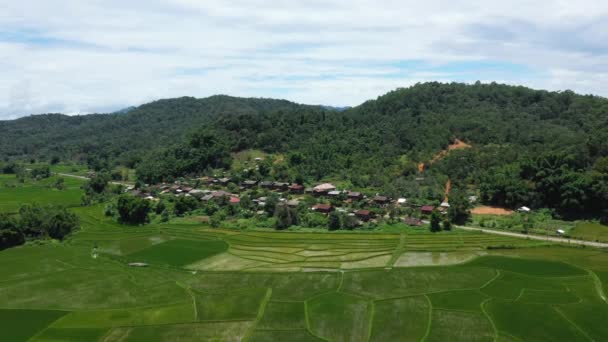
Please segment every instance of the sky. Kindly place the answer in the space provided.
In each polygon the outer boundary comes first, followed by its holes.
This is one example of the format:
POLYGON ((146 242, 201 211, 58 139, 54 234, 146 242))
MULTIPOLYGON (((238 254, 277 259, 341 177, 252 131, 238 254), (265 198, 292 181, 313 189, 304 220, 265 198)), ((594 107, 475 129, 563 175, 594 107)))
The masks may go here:
POLYGON ((33 114, 56 112, 68 114, 105 113, 163 98, 184 96, 205 97, 217 94, 251 97, 282 98, 301 103, 340 106, 354 106, 394 89, 428 81, 457 82, 493 81, 551 90, 573 90, 580 93, 608 96, 608 2, 597 0, 524 0, 501 1, 487 0, 418 1, 400 0, 248 0, 85 0, 0 0, 0 121, 33 114))

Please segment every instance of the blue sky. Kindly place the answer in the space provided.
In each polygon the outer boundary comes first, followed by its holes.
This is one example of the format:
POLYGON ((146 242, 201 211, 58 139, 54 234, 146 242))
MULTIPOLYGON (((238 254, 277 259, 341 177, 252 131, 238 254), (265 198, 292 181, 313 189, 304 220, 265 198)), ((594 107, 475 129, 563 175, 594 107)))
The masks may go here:
POLYGON ((326 0, 263 1, 259 0, 150 0, 146 1, 90 0, 26 0, 18 1, 0 0, 0 121, 37 113, 57 112, 76 114, 111 111, 161 98, 184 96, 206 97, 215 94, 260 97, 278 97, 302 103, 353 106, 397 88, 427 81, 499 82, 552 90, 571 89, 578 92, 608 96, 608 3, 594 0, 480 1, 467 0, 441 1, 354 0, 348 1, 326 0))

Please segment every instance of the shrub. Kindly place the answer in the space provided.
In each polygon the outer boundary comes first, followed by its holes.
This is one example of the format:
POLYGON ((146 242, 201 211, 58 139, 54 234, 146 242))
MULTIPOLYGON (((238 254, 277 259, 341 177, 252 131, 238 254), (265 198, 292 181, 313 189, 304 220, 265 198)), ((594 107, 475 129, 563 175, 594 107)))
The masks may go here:
POLYGON ((119 221, 123 223, 134 224, 145 224, 148 220, 148 213, 150 209, 149 202, 143 199, 128 194, 124 194, 119 196, 117 203, 117 208, 119 216, 119 221))

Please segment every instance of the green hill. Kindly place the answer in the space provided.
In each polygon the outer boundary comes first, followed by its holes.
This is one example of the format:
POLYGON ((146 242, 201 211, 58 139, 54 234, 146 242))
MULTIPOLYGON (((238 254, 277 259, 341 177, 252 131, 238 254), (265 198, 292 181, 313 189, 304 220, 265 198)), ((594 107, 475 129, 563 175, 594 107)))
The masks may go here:
POLYGON ((91 167, 99 169, 120 165, 138 167, 140 180, 152 182, 188 174, 202 174, 218 168, 229 168, 231 153, 251 149, 287 156, 282 162, 266 165, 256 173, 231 170, 235 176, 313 182, 324 179, 345 182, 355 188, 372 188, 390 195, 418 196, 420 191, 430 191, 426 198, 441 199, 444 181, 450 176, 455 189, 477 189, 485 203, 514 207, 522 205, 551 208, 568 217, 599 216, 608 205, 608 100, 600 97, 578 95, 570 91, 553 92, 496 84, 459 84, 425 83, 394 91, 356 107, 341 111, 271 99, 248 99, 220 96, 198 99, 188 97, 152 102, 122 114, 93 115, 70 117, 59 115, 34 116, 0 123, 0 154, 15 159, 59 157, 86 160, 91 167), (434 157, 457 138, 473 145, 471 149, 453 151, 442 158, 434 157), (425 190, 416 181, 419 161, 427 165, 425 190))

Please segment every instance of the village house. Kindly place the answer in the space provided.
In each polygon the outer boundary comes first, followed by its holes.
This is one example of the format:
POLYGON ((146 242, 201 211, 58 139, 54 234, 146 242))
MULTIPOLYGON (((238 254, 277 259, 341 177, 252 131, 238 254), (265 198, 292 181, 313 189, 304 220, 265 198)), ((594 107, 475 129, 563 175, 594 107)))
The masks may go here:
POLYGON ((363 197, 362 193, 358 192, 354 192, 350 191, 352 192, 348 192, 347 196, 350 200, 354 201, 358 201, 363 199, 363 197))
POLYGON ((243 188, 249 189, 253 187, 257 184, 257 181, 253 180, 247 180, 243 181, 242 184, 241 184, 243 188))
POLYGON ((269 181, 261 181, 259 184, 260 187, 263 188, 268 189, 272 189, 273 187, 273 182, 269 181))
POLYGON ((273 189, 277 191, 287 191, 289 187, 289 183, 281 182, 274 182, 273 185, 273 189))
POLYGON ((355 212, 355 216, 361 220, 364 221, 369 221, 372 217, 372 213, 370 210, 366 210, 362 209, 355 212))
POLYGON ((232 205, 239 204, 240 202, 240 198, 233 196, 231 196, 229 200, 229 203, 232 205))
POLYGON ((421 213, 425 215, 428 215, 432 213, 435 208, 435 207, 430 205, 426 205, 421 207, 421 213))
POLYGON ((288 207, 295 208, 299 205, 300 202, 297 200, 294 199, 286 201, 286 204, 288 207))
POLYGON ((304 191, 304 186, 300 184, 291 184, 289 187, 289 189, 290 193, 297 194, 302 194, 304 191))
POLYGON ((202 190, 198 189, 194 189, 190 191, 189 192, 190 195, 199 198, 201 197, 206 193, 202 190))
POLYGON ((341 192, 336 190, 332 191, 327 192, 327 195, 331 197, 335 197, 333 198, 340 196, 341 192))
POLYGON ((313 188, 313 193, 318 196, 326 195, 328 192, 337 190, 336 189, 336 187, 332 184, 328 183, 324 183, 316 186, 313 188))
POLYGON ((233 195, 225 191, 221 190, 218 191, 213 191, 211 195, 212 195, 214 199, 218 199, 224 197, 228 197, 233 195))
POLYGON ((422 222, 419 218, 411 217, 405 217, 404 219, 404 223, 411 226, 422 226, 422 222))
POLYGON ((219 180, 218 178, 218 183, 222 186, 227 186, 229 184, 230 180, 229 178, 220 178, 219 180))
POLYGON ((334 210, 333 206, 329 204, 317 204, 312 207, 312 210, 317 212, 324 213, 329 213, 334 210))
POLYGON ((390 201, 390 199, 388 197, 379 195, 376 195, 372 200, 375 204, 380 205, 385 205, 389 203, 390 201))

